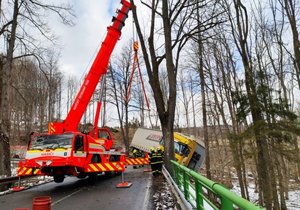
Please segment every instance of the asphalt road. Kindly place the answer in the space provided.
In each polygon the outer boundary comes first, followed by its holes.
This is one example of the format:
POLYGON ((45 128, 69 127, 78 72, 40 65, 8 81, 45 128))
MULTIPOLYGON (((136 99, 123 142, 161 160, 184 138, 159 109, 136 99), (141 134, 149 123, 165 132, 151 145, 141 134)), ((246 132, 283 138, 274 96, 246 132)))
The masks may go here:
POLYGON ((69 177, 64 180, 64 182, 59 184, 52 182, 34 187, 23 191, 0 196, 0 210, 12 210, 15 208, 28 208, 32 209, 32 201, 34 197, 47 195, 51 197, 52 201, 51 210, 95 210, 99 209, 104 210, 126 210, 124 209, 136 210, 149 209, 151 205, 149 202, 150 191, 150 187, 152 183, 151 173, 147 172, 142 172, 144 168, 134 169, 130 165, 124 174, 125 180, 132 183, 131 188, 116 188, 116 185, 121 182, 121 175, 110 178, 106 178, 103 176, 98 176, 98 180, 93 184, 87 179, 80 180, 75 177, 69 177))

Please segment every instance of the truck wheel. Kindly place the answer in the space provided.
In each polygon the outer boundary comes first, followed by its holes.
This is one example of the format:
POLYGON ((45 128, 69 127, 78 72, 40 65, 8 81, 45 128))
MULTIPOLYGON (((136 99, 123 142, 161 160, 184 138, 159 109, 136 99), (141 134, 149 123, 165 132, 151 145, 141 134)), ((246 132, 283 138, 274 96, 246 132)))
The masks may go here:
POLYGON ((77 178, 82 179, 86 177, 88 175, 86 173, 82 172, 80 172, 77 176, 77 178))
POLYGON ((65 175, 59 174, 58 175, 54 175, 53 179, 54 177, 54 182, 57 183, 62 183, 63 182, 65 177, 63 176, 65 175))
POLYGON ((95 155, 94 155, 91 160, 91 163, 100 163, 101 162, 99 156, 95 155))
POLYGON ((111 155, 109 159, 110 162, 116 162, 120 161, 120 157, 122 156, 118 155, 111 155))
MULTIPOLYGON (((92 184, 94 184, 97 180, 97 173, 91 173, 87 176, 89 176, 89 179, 92 184)), ((99 156, 95 155, 94 155, 91 160, 91 163, 99 163, 101 162, 99 156)))
POLYGON ((109 172, 104 172, 104 174, 106 178, 110 178, 114 176, 115 175, 114 171, 107 171, 109 172))
MULTIPOLYGON (((121 173, 117 172, 118 171, 107 171, 109 172, 105 172, 105 177, 110 178, 121 173)), ((120 161, 120 156, 117 156, 111 155, 109 159, 110 162, 115 162, 120 161)))

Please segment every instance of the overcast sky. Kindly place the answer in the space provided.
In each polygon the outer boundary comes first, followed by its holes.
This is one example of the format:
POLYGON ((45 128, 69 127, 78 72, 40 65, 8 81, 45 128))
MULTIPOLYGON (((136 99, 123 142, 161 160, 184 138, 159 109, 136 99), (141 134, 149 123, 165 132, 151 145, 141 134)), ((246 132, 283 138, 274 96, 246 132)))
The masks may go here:
MULTIPOLYGON (((58 20, 50 20, 54 31, 59 38, 58 42, 61 47, 61 55, 59 61, 60 70, 69 75, 75 75, 80 79, 89 69, 90 65, 106 34, 107 28, 111 23, 111 19, 117 8, 120 8, 120 0, 68 0, 73 6, 76 17, 77 16, 75 21, 76 25, 71 27, 58 23, 58 20)), ((127 43, 132 36, 132 16, 131 13, 126 21, 126 25, 123 29, 121 39, 117 44, 113 53, 119 52, 123 45, 127 43)))

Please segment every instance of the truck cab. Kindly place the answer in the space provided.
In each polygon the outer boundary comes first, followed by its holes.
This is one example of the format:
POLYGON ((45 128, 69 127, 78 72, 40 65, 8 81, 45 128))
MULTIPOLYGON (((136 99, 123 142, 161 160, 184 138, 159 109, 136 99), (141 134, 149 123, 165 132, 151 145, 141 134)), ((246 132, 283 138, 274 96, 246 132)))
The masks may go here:
MULTIPOLYGON (((193 138, 189 136, 176 132, 174 132, 174 146, 175 158, 177 162, 193 170, 198 171, 204 161, 205 155, 205 147, 203 142, 198 142, 193 138)), ((163 143, 161 140, 160 144, 162 147, 163 143)))

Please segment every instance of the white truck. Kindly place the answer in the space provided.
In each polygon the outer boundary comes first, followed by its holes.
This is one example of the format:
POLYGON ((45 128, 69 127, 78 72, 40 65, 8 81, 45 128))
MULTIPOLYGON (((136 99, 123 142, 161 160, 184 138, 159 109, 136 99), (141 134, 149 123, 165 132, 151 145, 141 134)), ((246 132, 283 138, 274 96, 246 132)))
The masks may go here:
MULTIPOLYGON (((177 162, 193 170, 198 171, 201 167, 205 157, 205 149, 204 142, 200 140, 187 135, 176 132, 174 132, 174 140, 175 158, 177 162)), ((135 133, 130 146, 149 153, 151 147, 155 147, 162 146, 163 148, 162 136, 162 132, 158 130, 147 129, 143 128, 138 128, 135 133)))

